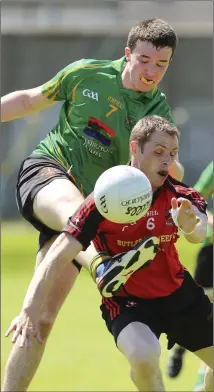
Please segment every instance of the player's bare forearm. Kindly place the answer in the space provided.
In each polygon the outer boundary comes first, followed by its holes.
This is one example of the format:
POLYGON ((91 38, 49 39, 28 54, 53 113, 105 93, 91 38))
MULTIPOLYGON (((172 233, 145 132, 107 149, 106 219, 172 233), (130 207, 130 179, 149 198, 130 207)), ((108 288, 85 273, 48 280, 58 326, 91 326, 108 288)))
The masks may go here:
POLYGON ((184 176, 184 168, 181 163, 177 160, 173 163, 173 164, 170 170, 170 176, 179 181, 182 181, 184 176))
POLYGON ((33 89, 27 90, 16 91, 6 95, 1 98, 1 122, 5 122, 13 120, 31 115, 40 110, 42 110, 52 105, 54 102, 47 99, 42 93, 42 87, 38 87, 33 89))
POLYGON ((29 286, 27 293, 25 297, 23 305, 23 309, 31 309, 31 313, 33 311, 38 314, 45 297, 46 297, 51 289, 55 285, 59 272, 64 266, 72 261, 82 249, 82 245, 74 237, 67 235, 69 234, 61 233, 49 250, 42 262, 36 270, 34 275, 29 286))

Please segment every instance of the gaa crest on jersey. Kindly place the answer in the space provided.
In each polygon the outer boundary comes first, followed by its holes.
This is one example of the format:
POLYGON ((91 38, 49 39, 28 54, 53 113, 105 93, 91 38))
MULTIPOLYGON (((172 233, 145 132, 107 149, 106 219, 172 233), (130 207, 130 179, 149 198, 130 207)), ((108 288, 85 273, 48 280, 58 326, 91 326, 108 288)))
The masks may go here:
POLYGON ((174 225, 174 222, 171 215, 170 210, 171 209, 167 209, 165 212, 165 216, 166 222, 165 220, 166 225, 170 226, 174 225))
POLYGON ((132 115, 129 115, 125 117, 125 125, 127 129, 131 132, 133 128, 137 121, 136 117, 132 115))

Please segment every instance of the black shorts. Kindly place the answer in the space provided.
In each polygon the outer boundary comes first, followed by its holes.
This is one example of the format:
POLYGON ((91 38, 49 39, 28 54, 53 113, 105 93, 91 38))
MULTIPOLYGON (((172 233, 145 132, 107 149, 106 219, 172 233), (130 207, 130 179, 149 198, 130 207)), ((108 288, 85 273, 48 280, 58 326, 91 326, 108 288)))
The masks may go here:
POLYGON ((143 299, 135 297, 123 297, 115 296, 112 298, 103 298, 101 307, 102 316, 106 323, 108 329, 112 334, 117 345, 117 339, 121 331, 129 324, 137 321, 147 325, 158 339, 162 333, 166 333, 168 340, 168 349, 171 349, 175 343, 193 352, 213 345, 213 309, 212 304, 204 292, 203 288, 196 283, 189 273, 185 270, 184 280, 180 288, 169 296, 153 299, 143 299))
POLYGON ((198 284, 199 284, 205 288, 212 288, 213 286, 213 244, 202 247, 200 250, 197 257, 197 262, 194 277, 198 284))
MULTIPOLYGON (((74 183, 71 178, 67 173, 63 166, 62 166, 56 161, 50 158, 42 157, 32 157, 30 156, 23 161, 19 171, 18 176, 16 187, 16 199, 19 211, 24 218, 29 222, 40 232, 39 239, 39 250, 48 241, 54 236, 61 233, 50 228, 38 220, 33 216, 33 202, 36 195, 41 189, 50 183, 57 178, 65 178, 74 183)), ((80 272, 81 266, 74 260, 73 262, 80 272)))

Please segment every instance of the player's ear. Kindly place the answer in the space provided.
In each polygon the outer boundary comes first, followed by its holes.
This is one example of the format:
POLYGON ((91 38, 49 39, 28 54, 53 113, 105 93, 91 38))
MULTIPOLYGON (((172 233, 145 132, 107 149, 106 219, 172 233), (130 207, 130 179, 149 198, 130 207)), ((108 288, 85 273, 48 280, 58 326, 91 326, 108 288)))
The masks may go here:
POLYGON ((126 61, 130 61, 130 58, 131 52, 129 47, 125 47, 125 53, 126 61))
POLYGON ((130 143, 130 154, 132 158, 132 156, 134 157, 136 156, 137 148, 137 144, 135 140, 132 140, 130 143))

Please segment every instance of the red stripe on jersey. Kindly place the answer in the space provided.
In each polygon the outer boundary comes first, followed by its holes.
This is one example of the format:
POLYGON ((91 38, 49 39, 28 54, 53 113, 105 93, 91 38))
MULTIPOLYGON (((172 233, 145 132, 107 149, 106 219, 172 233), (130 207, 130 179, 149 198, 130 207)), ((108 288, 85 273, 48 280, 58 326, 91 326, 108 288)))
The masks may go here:
POLYGON ((93 199, 91 199, 87 202, 86 207, 87 207, 86 209, 82 208, 80 209, 81 213, 79 215, 80 219, 84 219, 88 217, 90 213, 94 211, 96 208, 96 207, 95 203, 93 199))
POLYGON ((100 237, 96 236, 93 241, 94 244, 96 249, 102 251, 107 251, 108 253, 108 248, 106 244, 107 243, 103 243, 100 237))
POLYGON ((107 299, 112 303, 115 308, 115 314, 116 312, 115 317, 120 314, 120 305, 115 301, 111 298, 107 299))
POLYGON ((106 307, 109 311, 111 320, 115 319, 114 318, 113 312, 113 308, 112 308, 111 304, 108 304, 108 300, 106 299, 107 298, 103 299, 103 302, 106 307))
POLYGON ((94 118, 91 118, 90 116, 89 121, 90 122, 96 124, 100 127, 104 129, 106 132, 108 134, 113 137, 114 135, 115 137, 116 132, 112 129, 102 122, 94 118))

